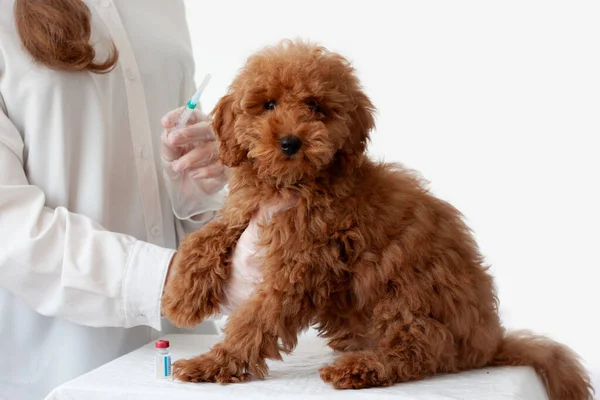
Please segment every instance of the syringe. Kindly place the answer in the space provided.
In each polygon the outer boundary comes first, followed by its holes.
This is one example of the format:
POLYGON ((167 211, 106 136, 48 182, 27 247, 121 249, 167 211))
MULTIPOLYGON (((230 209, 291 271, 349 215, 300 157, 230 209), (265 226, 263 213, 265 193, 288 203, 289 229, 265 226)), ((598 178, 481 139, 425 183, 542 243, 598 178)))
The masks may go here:
POLYGON ((209 72, 204 78, 197 90, 192 97, 188 102, 175 126, 174 131, 176 131, 181 128, 185 127, 187 122, 191 116, 198 103, 200 96, 207 86, 211 78, 211 74, 209 72))

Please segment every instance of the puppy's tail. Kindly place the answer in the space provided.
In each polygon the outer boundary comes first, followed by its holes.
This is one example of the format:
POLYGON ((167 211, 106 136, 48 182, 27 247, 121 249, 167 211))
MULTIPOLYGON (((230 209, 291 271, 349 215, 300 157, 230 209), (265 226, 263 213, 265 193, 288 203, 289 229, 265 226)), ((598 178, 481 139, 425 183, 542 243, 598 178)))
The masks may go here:
POLYGON ((542 379, 546 387, 550 400, 589 400, 593 399, 594 390, 591 385, 589 376, 575 353, 567 347, 542 336, 535 336, 528 332, 522 331, 507 334, 501 342, 496 355, 490 365, 497 366, 532 366, 542 379))

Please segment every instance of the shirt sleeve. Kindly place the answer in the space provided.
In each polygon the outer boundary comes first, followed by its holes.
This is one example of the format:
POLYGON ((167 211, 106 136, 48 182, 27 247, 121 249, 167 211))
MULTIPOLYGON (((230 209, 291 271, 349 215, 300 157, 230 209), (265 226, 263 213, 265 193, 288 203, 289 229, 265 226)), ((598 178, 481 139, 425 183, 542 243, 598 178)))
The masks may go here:
POLYGON ((4 288, 23 300, 40 314, 64 318, 78 324, 97 327, 103 326, 128 327, 146 325, 161 330, 160 301, 167 269, 174 251, 144 242, 128 235, 108 231, 99 224, 84 215, 73 213, 62 207, 52 209, 46 206, 44 193, 39 187, 29 184, 23 166, 23 140, 16 128, 0 107, 0 287, 4 288))

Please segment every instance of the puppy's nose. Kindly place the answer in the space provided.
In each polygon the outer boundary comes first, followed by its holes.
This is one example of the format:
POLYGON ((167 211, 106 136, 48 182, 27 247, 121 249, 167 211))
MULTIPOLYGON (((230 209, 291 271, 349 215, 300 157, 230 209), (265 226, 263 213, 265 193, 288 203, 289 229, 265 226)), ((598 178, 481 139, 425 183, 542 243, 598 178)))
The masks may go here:
POLYGON ((281 150, 287 155, 290 156, 297 153, 301 147, 302 143, 300 139, 296 136, 291 135, 289 136, 285 136, 279 140, 281 150))

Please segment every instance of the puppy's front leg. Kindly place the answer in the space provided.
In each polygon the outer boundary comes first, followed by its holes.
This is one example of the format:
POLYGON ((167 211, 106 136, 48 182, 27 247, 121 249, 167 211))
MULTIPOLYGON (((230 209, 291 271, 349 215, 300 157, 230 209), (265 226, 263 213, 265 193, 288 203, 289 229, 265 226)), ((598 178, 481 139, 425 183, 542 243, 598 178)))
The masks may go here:
POLYGON ((204 228, 187 236, 180 245, 167 280, 162 300, 162 312, 167 318, 178 326, 192 327, 199 323, 212 314, 218 313, 223 294, 223 288, 228 276, 228 259, 232 249, 242 232, 242 228, 232 228, 223 221, 215 220, 210 223, 204 228))
POLYGON ((268 372, 265 358, 281 360, 280 350, 291 352, 296 345, 298 333, 308 327, 314 314, 314 309, 308 296, 297 292, 277 290, 275 285, 262 285, 268 287, 267 291, 260 290, 246 303, 241 306, 230 318, 225 329, 226 336, 223 342, 217 344, 207 353, 191 359, 177 361, 174 365, 174 375, 178 380, 196 382, 217 382, 221 383, 240 382, 249 378, 250 374, 262 379, 268 372), (278 344, 278 339, 282 341, 282 349, 278 344))

